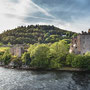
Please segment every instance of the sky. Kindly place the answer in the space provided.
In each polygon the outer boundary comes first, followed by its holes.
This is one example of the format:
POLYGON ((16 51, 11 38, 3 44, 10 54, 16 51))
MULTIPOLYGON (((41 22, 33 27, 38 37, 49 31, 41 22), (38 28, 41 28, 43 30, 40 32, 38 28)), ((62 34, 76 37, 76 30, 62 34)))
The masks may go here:
POLYGON ((63 29, 76 32, 87 31, 90 27, 90 0, 0 0, 0 33, 1 33, 5 30, 12 29, 22 25, 29 25, 33 24, 34 25, 38 24, 43 25, 53 25, 62 29, 63 29))

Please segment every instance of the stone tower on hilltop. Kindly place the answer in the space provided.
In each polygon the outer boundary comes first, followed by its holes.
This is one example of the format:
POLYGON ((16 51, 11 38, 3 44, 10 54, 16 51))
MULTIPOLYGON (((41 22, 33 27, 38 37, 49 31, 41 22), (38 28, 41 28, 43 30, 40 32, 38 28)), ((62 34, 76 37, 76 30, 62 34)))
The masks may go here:
POLYGON ((76 37, 72 38, 72 40, 69 52, 71 53, 80 54, 85 54, 86 52, 90 52, 90 29, 89 29, 87 34, 87 32, 83 32, 82 30, 82 34, 80 34, 76 37))

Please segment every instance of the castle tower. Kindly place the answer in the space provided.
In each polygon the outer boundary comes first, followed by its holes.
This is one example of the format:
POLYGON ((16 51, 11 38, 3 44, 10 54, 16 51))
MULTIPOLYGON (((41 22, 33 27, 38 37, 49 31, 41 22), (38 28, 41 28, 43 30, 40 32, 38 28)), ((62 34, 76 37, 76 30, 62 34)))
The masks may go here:
POLYGON ((69 52, 71 53, 80 54, 85 54, 86 52, 90 52, 90 30, 89 28, 88 33, 84 32, 83 33, 78 35, 78 36, 73 38, 71 44, 69 52))
POLYGON ((90 28, 88 31, 88 34, 90 34, 90 28))

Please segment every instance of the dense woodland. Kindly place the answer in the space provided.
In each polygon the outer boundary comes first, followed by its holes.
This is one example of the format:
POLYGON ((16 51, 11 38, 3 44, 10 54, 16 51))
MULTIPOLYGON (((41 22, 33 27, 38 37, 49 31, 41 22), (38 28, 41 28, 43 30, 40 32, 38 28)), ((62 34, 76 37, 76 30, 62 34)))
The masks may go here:
POLYGON ((86 70, 90 70, 90 52, 86 52, 85 55, 76 55, 72 53, 71 55, 68 51, 69 51, 69 43, 68 45, 67 41, 63 40, 58 41, 60 42, 56 42, 52 44, 51 43, 47 44, 42 44, 36 43, 38 44, 34 44, 32 45, 31 43, 30 47, 29 47, 27 52, 23 53, 21 57, 19 58, 16 56, 11 55, 9 51, 7 50, 8 51, 4 50, 7 52, 0 52, 0 61, 1 65, 6 65, 6 66, 8 65, 9 67, 10 63, 14 62, 13 63, 11 66, 11 67, 22 68, 23 66, 27 67, 26 66, 33 68, 50 69, 58 69, 66 67, 75 68, 80 68, 86 70))
POLYGON ((60 29, 56 27, 48 25, 27 25, 29 26, 24 26, 18 27, 14 29, 5 31, 1 34, 0 35, 0 42, 4 43, 5 44, 11 43, 12 44, 22 44, 27 43, 25 44, 31 43, 29 44, 40 43, 53 43, 60 40, 65 39, 71 39, 74 35, 75 37, 76 33, 69 31, 60 29))

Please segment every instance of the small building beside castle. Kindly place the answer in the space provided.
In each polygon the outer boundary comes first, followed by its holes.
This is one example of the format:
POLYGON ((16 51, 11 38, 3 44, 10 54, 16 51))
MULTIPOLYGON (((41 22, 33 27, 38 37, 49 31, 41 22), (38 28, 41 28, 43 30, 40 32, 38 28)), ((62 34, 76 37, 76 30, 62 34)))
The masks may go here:
POLYGON ((23 45, 17 45, 13 46, 10 50, 10 53, 14 56, 21 57, 24 52, 26 51, 23 45))
POLYGON ((71 43, 69 52, 72 53, 78 54, 82 54, 82 55, 86 53, 86 52, 90 52, 90 30, 89 28, 88 32, 83 32, 82 30, 82 34, 80 34, 76 37, 72 38, 72 42, 71 43))

